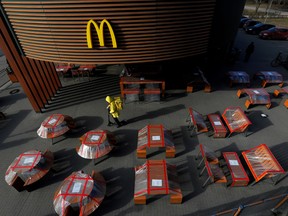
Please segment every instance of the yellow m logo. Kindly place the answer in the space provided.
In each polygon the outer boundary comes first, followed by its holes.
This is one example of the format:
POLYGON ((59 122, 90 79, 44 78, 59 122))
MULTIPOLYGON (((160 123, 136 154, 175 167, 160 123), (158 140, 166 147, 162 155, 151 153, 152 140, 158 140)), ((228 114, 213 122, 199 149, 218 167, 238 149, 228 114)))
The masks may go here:
POLYGON ((95 29, 96 29, 97 34, 99 39, 99 43, 102 48, 104 45, 104 24, 106 24, 107 25, 111 36, 113 48, 117 48, 117 44, 113 29, 112 28, 109 22, 105 19, 102 20, 99 29, 98 24, 91 19, 91 20, 88 21, 86 29, 86 35, 88 48, 93 48, 91 34, 91 24, 93 24, 95 29))

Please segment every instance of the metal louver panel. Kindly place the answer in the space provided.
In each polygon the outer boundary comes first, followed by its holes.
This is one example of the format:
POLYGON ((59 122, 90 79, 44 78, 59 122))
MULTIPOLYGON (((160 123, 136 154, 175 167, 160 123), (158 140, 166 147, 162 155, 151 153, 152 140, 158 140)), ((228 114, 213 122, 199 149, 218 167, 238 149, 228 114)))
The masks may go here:
POLYGON ((39 60, 57 62, 68 62, 82 64, 86 63, 109 64, 117 64, 160 61, 188 57, 207 53, 208 46, 216 0, 120 0, 77 0, 71 1, 67 0, 51 1, 15 1, 3 0, 2 4, 26 57, 39 60), (99 25, 104 18, 111 24, 117 41, 117 48, 112 48, 112 42, 108 27, 104 25, 104 47, 99 47, 99 40, 95 28, 91 25, 93 48, 89 49, 87 45, 86 32, 86 25, 91 18, 99 25))

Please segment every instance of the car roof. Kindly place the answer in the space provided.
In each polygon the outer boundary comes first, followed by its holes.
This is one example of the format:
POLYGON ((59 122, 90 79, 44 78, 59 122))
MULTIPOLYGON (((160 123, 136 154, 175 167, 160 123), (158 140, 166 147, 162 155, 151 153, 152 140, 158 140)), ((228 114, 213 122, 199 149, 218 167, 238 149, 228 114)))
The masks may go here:
POLYGON ((246 21, 244 25, 248 26, 252 26, 250 25, 254 26, 259 23, 262 23, 259 21, 251 20, 247 20, 249 21, 246 21))
POLYGON ((274 27, 276 26, 272 24, 260 23, 259 23, 253 26, 257 27, 256 26, 258 27, 259 26, 269 26, 274 27))
POLYGON ((276 26, 272 27, 266 30, 267 31, 275 30, 277 28, 275 27, 276 26))

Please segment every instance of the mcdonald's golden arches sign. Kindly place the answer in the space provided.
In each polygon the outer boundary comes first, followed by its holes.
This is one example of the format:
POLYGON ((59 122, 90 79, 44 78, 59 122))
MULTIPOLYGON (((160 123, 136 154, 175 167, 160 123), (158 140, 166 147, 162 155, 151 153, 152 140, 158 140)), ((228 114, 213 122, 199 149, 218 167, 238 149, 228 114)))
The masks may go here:
POLYGON ((100 47, 103 47, 104 45, 104 25, 105 23, 108 27, 112 41, 113 48, 117 48, 117 44, 114 32, 112 27, 109 22, 105 19, 102 20, 99 28, 98 24, 91 19, 90 19, 87 24, 86 29, 86 36, 88 48, 93 48, 92 42, 91 31, 91 25, 92 23, 97 33, 99 41, 100 47))

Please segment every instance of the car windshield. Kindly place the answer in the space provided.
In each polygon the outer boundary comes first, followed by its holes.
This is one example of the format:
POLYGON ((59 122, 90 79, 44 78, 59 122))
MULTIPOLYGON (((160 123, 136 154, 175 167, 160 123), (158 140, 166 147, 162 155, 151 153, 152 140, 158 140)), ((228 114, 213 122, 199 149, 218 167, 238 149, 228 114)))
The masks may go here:
POLYGON ((264 25, 263 23, 259 23, 254 26, 256 27, 260 27, 264 25))
POLYGON ((275 27, 273 27, 267 30, 270 32, 276 32, 276 31, 275 27))

